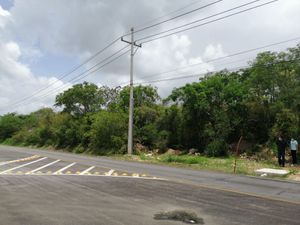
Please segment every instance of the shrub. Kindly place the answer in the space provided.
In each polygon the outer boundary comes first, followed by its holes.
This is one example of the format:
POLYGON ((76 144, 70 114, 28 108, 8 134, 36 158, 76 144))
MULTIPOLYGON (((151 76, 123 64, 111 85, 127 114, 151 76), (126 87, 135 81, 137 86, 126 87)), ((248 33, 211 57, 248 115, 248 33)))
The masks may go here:
POLYGON ((229 147, 227 143, 223 140, 214 140, 208 144, 205 150, 205 152, 208 156, 215 157, 220 156, 224 156, 228 155, 228 151, 229 147))
POLYGON ((122 146, 126 144, 127 122, 125 114, 110 112, 102 111, 92 116, 93 122, 90 133, 91 142, 90 144, 91 148, 95 153, 100 154, 104 154, 116 152, 120 152, 122 146))

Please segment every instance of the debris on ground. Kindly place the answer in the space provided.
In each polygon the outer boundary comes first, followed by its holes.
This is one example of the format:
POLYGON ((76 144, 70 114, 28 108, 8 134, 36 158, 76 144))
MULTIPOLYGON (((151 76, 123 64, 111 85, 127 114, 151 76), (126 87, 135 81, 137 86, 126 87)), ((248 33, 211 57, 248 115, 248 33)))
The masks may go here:
POLYGON ((168 220, 181 221, 188 224, 204 224, 204 223, 203 219, 198 217, 195 213, 181 210, 175 210, 173 211, 165 212, 161 212, 154 215, 154 219, 159 220, 168 220))

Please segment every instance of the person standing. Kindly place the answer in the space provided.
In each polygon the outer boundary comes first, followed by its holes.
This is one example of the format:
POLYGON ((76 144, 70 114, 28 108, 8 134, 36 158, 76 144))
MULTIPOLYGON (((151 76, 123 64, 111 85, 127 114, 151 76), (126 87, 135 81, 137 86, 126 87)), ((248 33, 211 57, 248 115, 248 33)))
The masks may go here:
POLYGON ((280 135, 276 141, 278 153, 278 160, 279 166, 280 166, 284 167, 285 165, 285 150, 287 146, 287 143, 281 135, 280 135))
POLYGON ((298 147, 298 143, 297 140, 296 140, 292 138, 290 142, 290 147, 292 158, 292 162, 291 166, 295 165, 296 163, 297 165, 297 160, 296 155, 298 147))

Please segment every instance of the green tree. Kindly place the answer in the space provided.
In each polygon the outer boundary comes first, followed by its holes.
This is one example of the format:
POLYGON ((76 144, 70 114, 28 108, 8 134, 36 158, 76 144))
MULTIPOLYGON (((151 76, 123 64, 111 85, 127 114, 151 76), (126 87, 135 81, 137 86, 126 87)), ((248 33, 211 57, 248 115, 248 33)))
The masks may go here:
POLYGON ((0 117, 0 140, 1 142, 7 139, 12 137, 16 132, 22 129, 23 122, 21 116, 20 116, 15 113, 9 113, 0 117))
POLYGON ((81 116, 86 114, 86 113, 99 111, 105 104, 107 100, 103 94, 104 90, 100 89, 100 92, 98 88, 95 84, 85 82, 82 84, 76 84, 71 88, 56 96, 55 106, 63 107, 63 111, 71 114, 77 116, 81 116))
MULTIPOLYGON (((135 87, 133 92, 134 94, 134 107, 148 106, 149 107, 154 106, 160 99, 160 98, 157 92, 157 88, 150 86, 144 86, 140 85, 135 87)), ((119 106, 121 110, 123 110, 127 111, 129 106, 130 87, 126 86, 120 91, 119 98, 119 106)))
POLYGON ((276 120, 274 125, 272 129, 272 137, 276 137, 278 134, 282 134, 284 136, 289 139, 289 138, 294 137, 294 138, 298 136, 299 128, 298 123, 299 125, 299 116, 294 113, 289 109, 283 109, 283 110, 277 113, 276 116, 276 120))
MULTIPOLYGON (((243 121, 243 109, 244 100, 246 97, 246 91, 243 85, 239 73, 230 73, 226 71, 223 71, 219 73, 207 76, 200 82, 185 85, 184 87, 174 90, 168 98, 177 104, 182 105, 182 111, 184 120, 182 124, 182 144, 187 148, 196 147, 203 151, 209 143, 215 140, 219 140, 223 143, 227 143, 230 138, 235 139, 239 137, 231 137, 231 135, 234 131, 242 128, 241 124, 243 121)), ((224 154, 227 149, 217 152, 216 154, 224 154)), ((238 136, 239 131, 234 134, 238 136)), ((224 144, 223 148, 227 148, 224 144)))
POLYGON ((122 149, 125 150, 126 141, 127 121, 127 117, 125 114, 121 113, 101 111, 91 116, 92 122, 90 134, 90 139, 91 141, 90 146, 94 153, 101 154, 105 154, 111 152, 117 152, 121 153, 122 149))
POLYGON ((166 145, 172 148, 182 148, 183 124, 184 119, 182 111, 182 107, 175 104, 170 106, 165 106, 161 115, 159 119, 158 120, 158 130, 163 131, 165 132, 166 136, 166 145))

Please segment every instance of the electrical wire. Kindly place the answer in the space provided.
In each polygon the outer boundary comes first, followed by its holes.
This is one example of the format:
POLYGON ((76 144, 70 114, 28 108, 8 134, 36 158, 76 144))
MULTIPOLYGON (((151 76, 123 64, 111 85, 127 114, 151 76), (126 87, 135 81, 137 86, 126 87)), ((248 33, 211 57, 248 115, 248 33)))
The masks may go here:
MULTIPOLYGON (((171 36, 175 34, 179 33, 193 29, 209 24, 228 18, 245 12, 262 7, 269 4, 279 1, 280 0, 273 0, 268 2, 251 7, 225 16, 206 22, 190 27, 161 36, 158 35, 170 32, 170 31, 174 30, 190 25, 191 23, 190 23, 174 28, 164 31, 141 38, 136 40, 136 42, 151 38, 152 39, 141 42, 143 44, 147 43, 160 39, 171 36), (151 37, 156 37, 154 36, 159 36, 159 37, 154 38, 151 37)), ((261 0, 257 0, 250 3, 244 4, 222 12, 209 16, 193 22, 192 23, 195 23, 218 15, 223 14, 226 12, 234 10, 238 8, 244 7, 246 5, 252 4, 255 2, 259 1, 261 0)))
MULTIPOLYGON (((117 51, 113 54, 106 58, 102 60, 87 70, 81 73, 70 80, 67 81, 70 82, 76 82, 99 70, 113 62, 118 59, 122 56, 129 52, 131 50, 128 50, 117 56, 116 56, 119 53, 125 49, 129 47, 127 46, 125 46, 117 51), (113 57, 114 56, 114 58, 109 61, 105 63, 104 62, 113 57), (103 63, 104 63, 103 65, 99 66, 99 65, 103 63)), ((40 99, 42 99, 55 93, 59 90, 60 90, 66 87, 68 85, 63 84, 54 89, 50 90, 42 95, 40 96, 35 96, 37 95, 33 96, 36 97, 40 99)), ((24 103, 25 102, 21 102, 19 103, 12 106, 17 106, 24 103)))
POLYGON ((92 60, 100 54, 102 53, 117 42, 120 38, 119 36, 118 38, 114 40, 107 45, 105 47, 98 51, 90 57, 83 62, 77 66, 76 66, 73 68, 68 72, 59 76, 56 80, 52 82, 48 85, 35 91, 35 92, 30 95, 23 98, 11 104, 14 106, 14 105, 24 101, 30 99, 36 95, 47 89, 63 79, 67 77, 76 71, 87 63, 92 60))
MULTIPOLYGON (((208 72, 204 73, 194 74, 182 76, 173 77, 161 79, 149 81, 139 82, 140 83, 135 83, 135 85, 138 85, 150 83, 155 83, 159 82, 175 80, 189 78, 195 77, 212 73, 215 73, 225 71, 231 72, 238 71, 238 70, 252 68, 248 66, 241 66, 239 67, 234 67, 236 68, 218 70, 208 72)), ((279 64, 284 63, 291 62, 295 62, 299 61, 300 63, 300 58, 296 58, 292 60, 285 60, 276 62, 271 64, 265 65, 259 65, 255 67, 270 67, 270 66, 279 64)))
POLYGON ((173 14, 181 11, 193 5, 197 4, 203 0, 198 1, 200 0, 196 1, 195 1, 189 4, 179 8, 180 9, 177 9, 166 14, 165 14, 153 19, 151 19, 141 24, 134 26, 137 27, 139 30, 139 27, 142 27, 153 22, 158 20, 162 18, 164 18, 170 15, 174 15, 173 14))
MULTIPOLYGON (((180 70, 184 69, 201 65, 208 63, 209 63, 237 56, 253 52, 267 48, 283 44, 294 41, 299 40, 300 40, 300 36, 297 37, 277 42, 261 46, 245 50, 236 52, 225 56, 215 58, 198 63, 196 63, 181 67, 178 67, 174 69, 150 75, 143 76, 138 79, 143 79, 145 78, 158 76, 166 74, 180 70)), ((120 84, 121 85, 128 84, 129 81, 125 82, 120 84)))
MULTIPOLYGON (((218 3, 224 1, 222 0, 218 0, 214 2, 213 2, 197 8, 181 14, 170 18, 165 20, 148 26, 135 30, 133 33, 137 33, 154 27, 158 26, 165 23, 179 18, 195 12, 203 9, 218 3)), ((131 34, 132 33, 129 33, 127 34, 123 36, 127 36, 131 34)))

